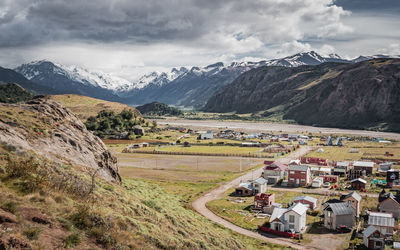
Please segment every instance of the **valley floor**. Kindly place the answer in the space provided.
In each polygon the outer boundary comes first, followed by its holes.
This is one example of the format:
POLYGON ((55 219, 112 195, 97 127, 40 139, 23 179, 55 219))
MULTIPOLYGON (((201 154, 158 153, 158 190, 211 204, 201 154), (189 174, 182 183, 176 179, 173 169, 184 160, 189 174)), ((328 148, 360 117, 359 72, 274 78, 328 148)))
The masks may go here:
POLYGON ((379 137, 396 140, 400 140, 400 134, 398 133, 357 130, 333 128, 316 127, 310 126, 291 124, 261 122, 227 121, 203 120, 191 120, 171 118, 156 120, 159 125, 182 126, 190 127, 196 129, 216 129, 221 128, 239 130, 253 132, 277 132, 281 131, 288 132, 298 132, 317 133, 330 134, 347 135, 371 137, 379 137))

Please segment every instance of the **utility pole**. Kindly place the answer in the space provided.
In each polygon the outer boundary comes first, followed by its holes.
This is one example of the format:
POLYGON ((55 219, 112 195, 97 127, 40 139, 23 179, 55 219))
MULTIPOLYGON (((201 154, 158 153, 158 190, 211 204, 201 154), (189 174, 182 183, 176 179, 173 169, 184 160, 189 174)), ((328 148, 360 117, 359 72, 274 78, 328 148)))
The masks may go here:
POLYGON ((240 158, 240 172, 242 172, 242 158, 240 158))

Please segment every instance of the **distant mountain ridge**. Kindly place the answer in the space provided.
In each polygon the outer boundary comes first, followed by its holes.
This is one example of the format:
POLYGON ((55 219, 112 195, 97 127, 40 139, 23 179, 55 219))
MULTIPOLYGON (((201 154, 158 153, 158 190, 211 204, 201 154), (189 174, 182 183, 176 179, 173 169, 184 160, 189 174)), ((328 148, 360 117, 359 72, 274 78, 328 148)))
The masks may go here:
POLYGON ((347 63, 353 63, 373 58, 388 57, 384 55, 368 56, 361 56, 353 60, 346 60, 335 54, 327 56, 322 56, 313 51, 309 51, 278 59, 264 60, 257 62, 234 62, 227 64, 219 62, 203 67, 186 67, 174 68, 167 72, 151 72, 140 77, 134 82, 109 74, 94 72, 75 66, 67 66, 47 61, 36 61, 19 66, 15 70, 27 78, 31 83, 35 83, 36 87, 41 89, 41 92, 52 94, 79 94, 111 101, 117 101, 132 105, 140 105, 156 101, 162 102, 170 105, 199 108, 203 107, 211 96, 222 87, 230 83, 243 73, 252 69, 263 66, 273 66, 296 67, 304 65, 317 65, 328 62, 347 63))
POLYGON ((325 63, 318 65, 305 65, 297 67, 260 67, 249 71, 239 76, 236 80, 219 90, 205 105, 204 110, 211 112, 226 112, 251 113, 269 117, 275 117, 287 120, 293 120, 300 124, 319 126, 363 129, 376 128, 383 130, 400 132, 400 59, 393 59, 379 58, 352 64, 334 63, 325 63))

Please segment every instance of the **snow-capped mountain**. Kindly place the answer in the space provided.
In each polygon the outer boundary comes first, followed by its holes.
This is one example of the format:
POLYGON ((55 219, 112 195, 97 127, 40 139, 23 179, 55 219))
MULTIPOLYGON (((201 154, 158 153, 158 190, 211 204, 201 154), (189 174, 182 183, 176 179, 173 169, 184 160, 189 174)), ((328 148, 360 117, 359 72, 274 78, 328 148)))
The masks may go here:
POLYGON ((114 94, 114 92, 120 89, 127 89, 133 85, 130 82, 123 79, 105 74, 96 73, 92 73, 85 69, 74 66, 66 66, 48 61, 42 60, 24 64, 14 69, 16 71, 29 80, 37 84, 53 90, 48 94, 61 93, 65 93, 86 95, 92 97, 116 101, 120 100, 119 97, 114 94))
POLYGON ((228 84, 241 74, 252 69, 264 66, 273 66, 296 67, 304 65, 316 65, 329 62, 346 63, 354 63, 375 58, 389 57, 383 55, 361 56, 352 60, 342 59, 338 54, 331 54, 327 56, 322 56, 314 51, 304 52, 278 59, 266 60, 255 62, 244 61, 234 62, 226 64, 219 62, 203 67, 189 67, 173 68, 169 71, 163 72, 152 72, 139 77, 133 82, 114 75, 100 72, 95 72, 76 66, 67 66, 47 61, 38 61, 22 65, 14 69, 33 82, 54 90, 54 93, 76 93, 109 100, 115 100, 130 104, 139 105, 155 101, 181 106, 202 107, 210 97, 223 86, 228 84))

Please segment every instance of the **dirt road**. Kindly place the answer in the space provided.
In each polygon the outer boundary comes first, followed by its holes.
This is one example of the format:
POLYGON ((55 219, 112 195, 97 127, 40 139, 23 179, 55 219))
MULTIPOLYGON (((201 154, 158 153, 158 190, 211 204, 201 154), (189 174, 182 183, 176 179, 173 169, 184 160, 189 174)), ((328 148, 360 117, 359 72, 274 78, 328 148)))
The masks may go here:
MULTIPOLYGON (((246 180, 251 179, 252 176, 260 176, 262 172, 262 168, 256 170, 248 172, 248 173, 225 184, 215 189, 194 201, 192 204, 193 208, 199 213, 209 219, 238 233, 261 240, 263 241, 299 249, 313 249, 313 248, 300 245, 296 243, 289 239, 266 236, 240 227, 218 216, 208 209, 206 206, 207 203, 213 200, 220 198, 223 194, 226 191, 230 188, 237 186, 242 180, 246 180)), ((290 160, 299 158, 303 155, 307 154, 311 149, 311 147, 301 147, 300 149, 292 153, 286 157, 278 160, 281 162, 286 164, 290 162, 290 160)))
POLYGON ((246 131, 251 132, 277 132, 281 131, 288 132, 307 132, 329 134, 345 134, 350 135, 361 136, 380 137, 389 139, 400 140, 400 133, 380 132, 361 130, 357 130, 333 128, 317 127, 301 125, 289 124, 285 124, 262 122, 229 121, 205 120, 190 120, 170 118, 169 119, 157 120, 157 123, 162 125, 179 126, 186 126, 197 129, 211 129, 226 128, 246 131))

